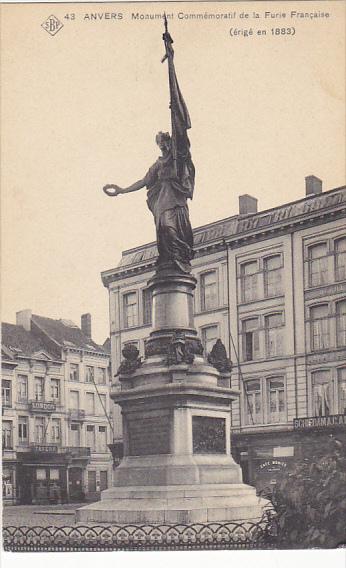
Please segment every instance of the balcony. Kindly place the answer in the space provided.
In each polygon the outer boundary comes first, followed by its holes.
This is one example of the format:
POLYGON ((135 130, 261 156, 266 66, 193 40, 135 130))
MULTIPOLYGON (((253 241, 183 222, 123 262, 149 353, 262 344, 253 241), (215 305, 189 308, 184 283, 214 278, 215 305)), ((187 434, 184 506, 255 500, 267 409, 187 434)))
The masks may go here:
POLYGON ((72 459, 85 459, 90 457, 90 455, 91 451, 89 447, 70 447, 65 447, 65 451, 72 455, 72 459))
POLYGON ((68 417, 70 420, 77 421, 84 421, 85 419, 85 410, 77 409, 69 409, 68 412, 68 417))
POLYGON ((56 406, 55 402, 48 401, 42 400, 30 400, 29 403, 29 411, 33 412, 44 413, 51 413, 56 411, 56 406))

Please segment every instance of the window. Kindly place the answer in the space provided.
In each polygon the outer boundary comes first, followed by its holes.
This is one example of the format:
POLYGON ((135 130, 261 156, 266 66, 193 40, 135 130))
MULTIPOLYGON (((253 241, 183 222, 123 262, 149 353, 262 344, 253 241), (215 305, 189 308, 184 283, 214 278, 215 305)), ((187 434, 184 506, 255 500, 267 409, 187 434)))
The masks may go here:
POLYGON ((79 424, 77 423, 71 423, 70 428, 70 443, 72 447, 79 447, 80 443, 80 431, 79 424))
POLYGON ((2 383, 2 405, 6 407, 11 407, 12 399, 12 394, 11 381, 9 380, 4 380, 3 378, 2 383))
POLYGON ((107 431, 106 426, 99 426, 98 429, 98 434, 97 438, 98 450, 100 453, 104 453, 108 451, 107 444, 107 431))
POLYGON ((96 471, 92 470, 88 471, 88 491, 89 493, 93 493, 96 492, 96 471))
POLYGON ((45 438, 45 419, 42 417, 35 417, 35 442, 39 444, 43 442, 45 438))
POLYGON ((44 397, 44 379, 41 377, 35 377, 34 382, 34 397, 36 401, 42 401, 44 397))
POLYGON ((315 306, 310 308, 311 339, 311 350, 314 351, 327 348, 329 347, 329 330, 328 309, 328 305, 322 305, 320 306, 315 306))
POLYGON ((205 355, 209 354, 211 351, 216 341, 219 337, 218 327, 217 325, 213 325, 211 326, 202 328, 202 342, 204 349, 205 355))
POLYGON ((282 294, 282 259, 281 255, 276 255, 271 257, 263 259, 264 279, 264 283, 265 297, 270 297, 277 296, 282 294))
POLYGON ((201 275, 201 310, 205 311, 213 309, 218 306, 218 292, 217 271, 211 271, 201 275))
POLYGON ((346 300, 342 300, 336 304, 336 319, 337 341, 337 345, 338 347, 342 346, 346 346, 346 300))
POLYGON ((250 380, 246 382, 245 387, 246 394, 245 399, 245 416, 247 424, 258 424, 263 422, 263 418, 261 396, 261 384, 259 380, 250 380))
POLYGON ((60 380, 58 379, 51 379, 50 381, 51 399, 54 401, 59 401, 60 399, 60 380))
POLYGON ((326 242, 309 247, 309 285, 313 287, 325 284, 328 282, 328 269, 327 246, 326 242))
POLYGON ((18 375, 17 381, 18 397, 18 402, 26 402, 28 399, 28 377, 25 375, 18 375))
POLYGON ((94 367, 90 366, 86 366, 85 371, 85 382, 90 383, 94 383, 94 367))
POLYGON ((259 339, 258 322, 258 318, 252 318, 242 322, 243 342, 243 361, 251 361, 260 357, 259 349, 259 339))
POLYGON ((342 414, 346 414, 346 367, 339 369, 338 370, 338 413, 342 414))
POLYGON ((3 449, 13 449, 13 426, 11 421, 3 421, 2 424, 2 445, 3 449))
POLYGON ((106 395, 102 394, 100 394, 98 398, 98 415, 104 415, 106 412, 106 395))
POLYGON ((71 390, 69 394, 69 408, 72 410, 78 410, 79 408, 79 392, 77 391, 73 391, 71 390))
POLYGON ((268 423, 274 423, 283 422, 286 420, 285 405, 285 389, 284 380, 281 378, 273 378, 268 380, 267 384, 268 402, 268 423))
POLYGON ((92 451, 95 450, 95 427, 92 425, 87 425, 86 428, 86 444, 92 451))
POLYGON ((136 292, 131 292, 123 296, 123 302, 124 324, 125 328, 133 327, 138 325, 137 308, 137 296, 136 292))
POLYGON ((86 393, 86 408, 87 414, 91 415, 95 415, 95 398, 94 393, 86 393))
POLYGON ((330 371, 317 371, 312 374, 312 382, 313 404, 313 416, 326 416, 332 413, 332 386, 330 376, 330 371))
POLYGON ((346 280, 346 237, 336 240, 335 243, 335 279, 338 281, 342 280, 346 280))
POLYGON ((282 314, 280 313, 265 316, 265 323, 266 345, 266 352, 268 357, 272 357, 282 355, 283 351, 283 337, 282 314))
POLYGON ((147 289, 145 289, 142 294, 143 306, 143 325, 150 325, 152 322, 152 294, 151 290, 147 289))
POLYGON ((97 383, 100 384, 106 384, 106 368, 101 367, 97 367, 96 371, 97 375, 97 383))
POLYGON ((70 381, 74 382, 78 382, 79 380, 79 365, 74 363, 70 363, 70 381))
POLYGON ((18 419, 18 437, 19 445, 26 445, 28 442, 28 418, 24 416, 19 416, 18 419))
POLYGON ((241 268, 241 277, 242 299, 243 302, 248 302, 257 299, 257 281, 258 283, 257 275, 258 269, 257 265, 257 261, 253 261, 242 265, 241 268))
POLYGON ((61 423, 60 419, 56 418, 52 418, 51 423, 51 441, 56 444, 60 444, 61 442, 61 423))

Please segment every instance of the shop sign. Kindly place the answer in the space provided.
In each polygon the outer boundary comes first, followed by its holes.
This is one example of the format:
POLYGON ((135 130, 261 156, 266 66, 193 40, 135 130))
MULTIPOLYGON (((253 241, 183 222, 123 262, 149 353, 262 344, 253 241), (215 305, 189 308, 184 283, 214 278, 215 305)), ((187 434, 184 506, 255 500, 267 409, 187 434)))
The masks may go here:
POLYGON ((294 430, 302 430, 311 429, 318 428, 316 429, 332 428, 337 426, 342 427, 346 427, 346 414, 339 414, 335 415, 323 416, 315 417, 295 418, 293 421, 293 426, 294 430))
POLYGON ((30 405, 30 409, 31 411, 46 412, 55 412, 56 410, 56 404, 52 402, 35 401, 31 401, 30 405))
POLYGON ((33 445, 32 447, 32 451, 38 453, 52 453, 57 452, 58 448, 58 446, 54 445, 33 445))
POLYGON ((280 472, 285 468, 287 467, 287 463, 281 460, 267 460, 259 465, 258 467, 258 471, 260 472, 271 473, 275 473, 280 472))

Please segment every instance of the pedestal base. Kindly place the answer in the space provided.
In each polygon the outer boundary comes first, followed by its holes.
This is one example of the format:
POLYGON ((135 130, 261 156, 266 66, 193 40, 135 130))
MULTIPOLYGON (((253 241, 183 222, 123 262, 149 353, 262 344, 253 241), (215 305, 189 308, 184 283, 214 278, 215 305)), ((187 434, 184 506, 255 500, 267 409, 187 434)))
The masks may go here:
POLYGON ((264 499, 257 497, 254 488, 243 484, 203 484, 199 485, 184 485, 121 487, 113 488, 102 492, 101 501, 76 510, 77 521, 84 522, 131 524, 147 523, 167 524, 182 523, 186 524, 231 521, 258 521, 262 516, 264 507, 268 502, 264 499))

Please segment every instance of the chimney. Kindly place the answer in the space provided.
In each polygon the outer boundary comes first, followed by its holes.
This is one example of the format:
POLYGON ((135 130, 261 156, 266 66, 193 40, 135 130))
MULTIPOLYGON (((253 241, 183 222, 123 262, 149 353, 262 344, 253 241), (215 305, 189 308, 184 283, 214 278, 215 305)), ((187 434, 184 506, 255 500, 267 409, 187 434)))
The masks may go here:
POLYGON ((86 313, 81 316, 81 329, 84 335, 90 338, 91 338, 91 315, 90 313, 86 313))
POLYGON ((252 214, 257 213, 257 206, 258 200, 250 195, 246 194, 239 196, 239 213, 240 215, 247 214, 252 214))
POLYGON ((317 177, 313 175, 312 175, 305 177, 306 196, 313 195, 317 195, 322 193, 322 180, 317 177))
POLYGON ((31 323, 32 311, 29 309, 25 309, 27 310, 22 310, 18 312, 16 312, 16 323, 18 326, 22 326, 26 331, 31 331, 31 323))

